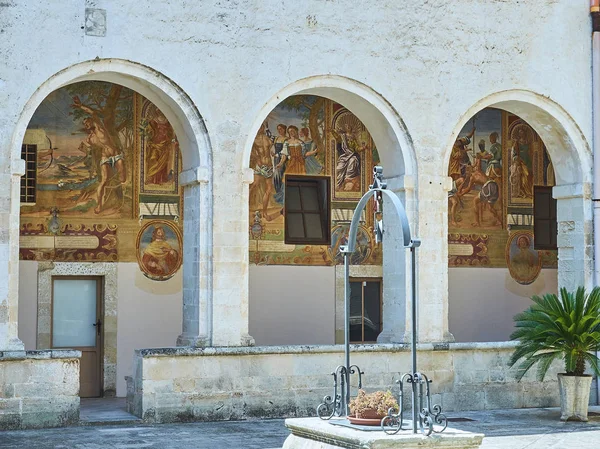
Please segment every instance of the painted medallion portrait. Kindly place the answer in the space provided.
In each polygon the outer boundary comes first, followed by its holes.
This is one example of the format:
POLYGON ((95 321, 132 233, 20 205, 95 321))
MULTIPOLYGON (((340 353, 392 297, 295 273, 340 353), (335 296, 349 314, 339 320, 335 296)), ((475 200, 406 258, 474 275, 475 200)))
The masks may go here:
POLYGON ((181 265, 182 261, 182 239, 180 230, 171 222, 160 220, 147 222, 139 232, 137 242, 137 253, 138 263, 145 276, 153 280, 162 281, 169 279, 177 272, 181 265))
POLYGON ((538 253, 534 248, 534 238, 532 232, 516 232, 510 238, 507 244, 506 251, 506 261, 512 278, 516 280, 519 284, 527 285, 535 281, 540 273, 542 264, 538 253))

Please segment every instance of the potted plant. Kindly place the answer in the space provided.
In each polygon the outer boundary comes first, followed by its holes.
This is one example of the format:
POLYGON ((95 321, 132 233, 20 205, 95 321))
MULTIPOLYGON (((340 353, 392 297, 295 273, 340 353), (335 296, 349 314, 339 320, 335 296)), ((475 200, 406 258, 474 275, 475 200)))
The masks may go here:
POLYGON ((595 375, 600 374, 600 361, 594 352, 600 350, 600 288, 596 287, 588 295, 581 286, 573 293, 561 288, 559 296, 552 294, 531 297, 534 304, 525 311, 514 317, 517 329, 509 338, 520 341, 509 361, 511 367, 522 359, 517 376, 518 381, 534 364, 538 366, 538 379, 542 381, 553 361, 561 359, 564 363, 566 372, 558 375, 561 400, 561 420, 573 419, 587 422, 588 406, 592 376, 583 374, 587 363, 595 375))
POLYGON ((360 388, 356 397, 350 400, 349 406, 350 410, 350 415, 348 418, 351 423, 366 425, 379 425, 383 417, 387 415, 390 408, 399 411, 398 403, 390 391, 378 391, 371 393, 367 393, 360 388))

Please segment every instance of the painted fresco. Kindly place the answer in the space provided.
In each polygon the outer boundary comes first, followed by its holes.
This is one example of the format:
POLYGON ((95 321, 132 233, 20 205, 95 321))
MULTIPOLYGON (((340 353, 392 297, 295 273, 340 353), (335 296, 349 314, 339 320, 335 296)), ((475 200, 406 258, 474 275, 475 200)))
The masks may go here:
POLYGON ((538 276, 542 267, 542 260, 538 253, 534 248, 534 237, 532 233, 527 231, 520 231, 512 234, 507 243, 506 252, 506 261, 512 278, 521 284, 526 285, 532 283, 538 276))
MULTIPOLYGON (((251 263, 267 264, 332 265, 340 263, 339 245, 343 244, 354 208, 371 180, 373 166, 379 163, 379 156, 369 132, 356 116, 342 106, 325 98, 305 95, 289 97, 275 108, 260 127, 254 140, 249 166, 254 170, 254 182, 250 185, 249 206, 250 220, 249 237, 251 263), (325 175, 331 177, 332 204, 332 247, 315 245, 288 245, 284 243, 284 219, 283 214, 285 174, 304 175, 325 175)), ((354 264, 380 264, 382 259, 381 247, 376 246, 372 237, 373 217, 365 213, 365 219, 359 230, 358 250, 353 257, 354 264)))
POLYGON ((53 207, 58 207, 62 216, 132 218, 133 185, 132 180, 132 162, 134 141, 133 114, 133 92, 124 87, 113 84, 100 82, 85 82, 71 85, 51 93, 41 104, 32 118, 28 128, 37 132, 37 200, 35 205, 22 207, 21 216, 44 216, 53 207))
POLYGON ((533 190, 536 185, 552 186, 555 182, 553 166, 543 143, 535 131, 524 121, 515 115, 496 109, 489 108, 481 111, 466 124, 455 141, 449 163, 449 175, 452 179, 452 188, 448 195, 449 266, 475 266, 508 267, 512 277, 522 284, 532 283, 539 274, 539 268, 557 268, 557 251, 533 251, 533 190), (526 254, 528 262, 533 254, 535 261, 530 268, 524 268, 521 260, 526 254), (518 254, 516 268, 511 266, 511 262, 518 254), (522 237, 518 248, 518 236, 522 237))
MULTIPOLYGON (((20 258, 26 260, 94 261, 102 260, 133 262, 138 260, 136 237, 147 220, 157 219, 173 222, 177 230, 181 225, 182 192, 177 180, 181 169, 181 160, 177 138, 169 122, 158 108, 142 96, 122 86, 96 81, 72 84, 50 94, 40 105, 34 114, 25 135, 24 143, 37 146, 37 166, 36 203, 21 206, 21 237, 20 258)), ((167 277, 160 275, 153 278, 162 279, 167 277)))
POLYGON ((182 242, 181 233, 178 227, 171 222, 162 220, 158 220, 148 222, 142 227, 138 235, 137 244, 137 253, 138 263, 142 272, 147 277, 154 280, 167 280, 175 274, 181 265, 182 261, 182 242))

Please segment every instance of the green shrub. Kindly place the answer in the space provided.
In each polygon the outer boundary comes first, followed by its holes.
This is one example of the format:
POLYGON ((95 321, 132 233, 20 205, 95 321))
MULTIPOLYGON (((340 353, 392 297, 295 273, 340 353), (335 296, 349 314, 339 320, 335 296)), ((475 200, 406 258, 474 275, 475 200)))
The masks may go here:
POLYGON ((509 365, 514 366, 519 360, 524 359, 519 365, 518 381, 534 364, 538 364, 537 376, 539 380, 543 380, 553 360, 562 359, 565 365, 566 374, 580 376, 584 374, 587 362, 595 374, 600 374, 599 360, 593 352, 600 349, 600 288, 596 287, 588 295, 581 286, 575 293, 569 292, 564 288, 560 290, 560 297, 554 294, 547 294, 542 297, 534 296, 530 299, 535 303, 522 313, 514 317, 516 329, 510 337, 512 341, 518 339, 519 343, 511 357, 509 365))

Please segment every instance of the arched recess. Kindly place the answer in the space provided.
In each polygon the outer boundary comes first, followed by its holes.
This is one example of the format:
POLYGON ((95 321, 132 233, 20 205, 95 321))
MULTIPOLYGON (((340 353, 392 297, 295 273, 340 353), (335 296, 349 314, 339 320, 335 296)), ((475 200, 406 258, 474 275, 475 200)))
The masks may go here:
MULTIPOLYGON (((269 98, 261 108, 255 112, 255 118, 248 132, 242 161, 245 181, 252 184, 254 175, 253 168, 249 168, 251 153, 257 132, 270 113, 283 101, 291 96, 310 95, 321 97, 334 101, 347 109, 359 119, 369 132, 379 153, 384 170, 384 176, 388 182, 388 188, 396 193, 406 205, 412 229, 417 230, 417 209, 415 201, 415 191, 417 171, 417 161, 411 138, 399 114, 386 99, 369 87, 357 81, 337 75, 324 75, 301 79, 285 87, 269 98)), ((385 225, 390 230, 386 236, 383 255, 383 330, 378 339, 379 342, 404 342, 409 331, 406 326, 407 314, 405 296, 408 285, 404 270, 406 263, 406 255, 399 238, 395 236, 393 231, 396 227, 395 218, 390 218, 385 225)), ((336 331, 342 326, 338 303, 336 309, 336 331)), ((252 320, 252 307, 250 307, 250 320, 252 320)), ((248 208, 243 213, 248 217, 248 208)), ((248 206, 248 195, 244 204, 248 206)))
MULTIPOLYGON (((554 169, 555 185, 552 190, 552 195, 557 201, 558 241, 558 287, 574 288, 578 286, 591 287, 593 280, 593 252, 591 184, 593 159, 591 149, 586 138, 572 117, 559 105, 547 97, 529 91, 519 90, 509 90, 495 93, 479 101, 465 113, 453 131, 445 148, 443 170, 448 169, 453 146, 461 131, 477 113, 487 108, 494 108, 513 114, 527 123, 536 132, 546 148, 554 169)), ((442 224, 448 234, 448 220, 442 224)), ((468 294, 467 290, 461 291, 461 295, 468 294)), ((447 316, 451 314, 449 303, 447 316)))
MULTIPOLYGON (((11 140, 12 172, 10 233, 13 250, 10 255, 9 271, 9 304, 16 312, 18 304, 18 261, 19 219, 19 179, 24 171, 24 164, 21 158, 21 145, 28 125, 36 109, 49 94, 62 87, 82 81, 104 81, 124 86, 144 96, 160 109, 166 117, 176 133, 181 151, 183 168, 180 177, 180 185, 184 187, 184 227, 183 232, 185 243, 183 253, 183 314, 182 333, 176 342, 181 345, 199 345, 210 344, 212 320, 211 314, 212 300, 211 281, 212 225, 212 153, 210 141, 204 121, 191 99, 177 84, 162 74, 144 65, 122 59, 98 59, 75 64, 53 75, 35 91, 25 105, 18 119, 11 140)), ((8 341, 18 341, 16 313, 10 316, 11 332, 8 341)))

